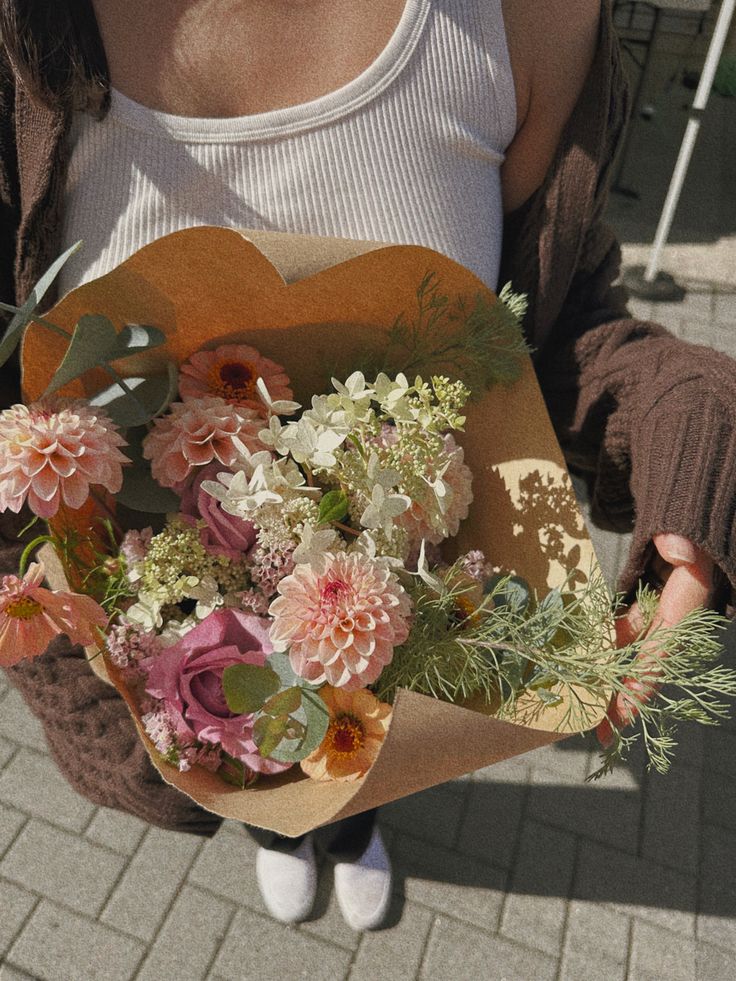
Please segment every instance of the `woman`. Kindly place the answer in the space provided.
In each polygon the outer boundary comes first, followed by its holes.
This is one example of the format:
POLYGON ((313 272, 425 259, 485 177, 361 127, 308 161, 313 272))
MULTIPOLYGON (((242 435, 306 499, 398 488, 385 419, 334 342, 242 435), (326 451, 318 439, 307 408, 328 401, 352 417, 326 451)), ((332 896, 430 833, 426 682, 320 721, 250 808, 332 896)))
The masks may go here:
MULTIPOLYGON (((148 240, 187 224, 224 224, 428 245, 471 267, 491 288, 509 279, 531 298, 527 327, 546 401, 570 464, 590 478, 597 518, 625 526, 635 514, 632 552, 620 584, 627 592, 650 565, 664 582, 661 615, 671 622, 712 599, 715 569, 735 583, 736 367, 728 357, 681 342, 656 325, 632 321, 612 287, 619 259, 615 240, 599 225, 612 153, 625 116, 626 95, 607 2, 592 0, 382 0, 369 5, 355 0, 247 0, 226 7, 211 0, 138 0, 48 4, 1 0, 7 64, 0 108, 0 295, 22 299, 44 267, 69 242, 84 237, 86 250, 64 271, 64 290, 109 269, 148 240)), ((119 697, 94 678, 77 650, 58 647, 43 658, 17 666, 9 674, 44 723, 51 750, 74 786, 98 803, 121 807, 165 827, 211 835, 217 823, 156 778, 119 697)), ((391 870, 372 814, 343 823, 335 832, 336 890, 347 921, 360 930, 376 926, 386 912, 391 870)), ((311 839, 287 842, 261 836, 257 868, 264 899, 275 916, 288 922, 308 915, 316 880, 311 839)), ((618 624, 622 640, 637 626, 636 604, 618 624)), ((627 720, 626 704, 611 706, 611 725, 627 720)))

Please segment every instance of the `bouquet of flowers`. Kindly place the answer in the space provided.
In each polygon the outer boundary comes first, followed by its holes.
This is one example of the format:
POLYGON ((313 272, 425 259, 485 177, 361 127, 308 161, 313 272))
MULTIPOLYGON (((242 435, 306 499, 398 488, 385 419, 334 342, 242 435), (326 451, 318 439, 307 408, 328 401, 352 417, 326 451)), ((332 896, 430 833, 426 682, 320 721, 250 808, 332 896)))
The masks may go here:
MULTIPOLYGON (((212 811, 293 834, 598 724, 613 691, 633 691, 653 765, 666 769, 674 724, 684 717, 710 722, 726 711, 720 695, 736 692, 736 675, 713 663, 718 651, 716 615, 702 610, 677 626, 618 651, 613 641, 611 600, 596 565, 529 362, 519 323, 525 303, 507 288, 496 298, 462 267, 426 249, 252 235, 208 228, 176 233, 148 246, 106 277, 75 290, 43 318, 35 311, 63 256, 11 321, 0 348, 6 358, 23 335, 24 404, 0 412, 0 510, 26 506, 48 529, 28 543, 19 577, 6 577, 0 589, 0 664, 40 654, 57 632, 86 647, 93 666, 123 694, 154 761, 166 778, 212 811), (655 687, 674 681, 682 691, 645 700, 655 687)), ((617 740, 602 769, 626 749, 631 736, 617 740)), ((641 604, 653 617, 657 598, 642 592, 641 604)))

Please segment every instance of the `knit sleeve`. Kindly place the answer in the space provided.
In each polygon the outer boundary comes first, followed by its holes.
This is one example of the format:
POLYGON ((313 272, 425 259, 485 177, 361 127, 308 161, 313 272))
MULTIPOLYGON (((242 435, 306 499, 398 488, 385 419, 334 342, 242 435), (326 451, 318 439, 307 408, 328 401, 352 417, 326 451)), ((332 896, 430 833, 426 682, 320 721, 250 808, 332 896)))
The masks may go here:
MULTIPOLYGON (((9 303, 15 302, 14 270, 16 239, 20 210, 20 193, 18 180, 14 117, 15 113, 15 92, 12 74, 5 58, 3 49, 0 43, 0 300, 9 303)), ((12 358, 10 363, 0 368, 0 409, 17 400, 19 391, 17 362, 12 358)), ((0 312, 0 335, 5 329, 8 317, 0 312)))
POLYGON ((592 512, 595 522, 612 528, 633 527, 631 550, 618 587, 627 593, 646 569, 652 536, 665 531, 682 535, 703 549, 736 587, 736 361, 724 354, 676 338, 661 326, 632 318, 625 308, 625 297, 613 285, 619 269, 619 247, 611 231, 598 222, 587 232, 582 261, 554 327, 536 362, 546 402, 569 464, 588 475, 592 496, 592 512))

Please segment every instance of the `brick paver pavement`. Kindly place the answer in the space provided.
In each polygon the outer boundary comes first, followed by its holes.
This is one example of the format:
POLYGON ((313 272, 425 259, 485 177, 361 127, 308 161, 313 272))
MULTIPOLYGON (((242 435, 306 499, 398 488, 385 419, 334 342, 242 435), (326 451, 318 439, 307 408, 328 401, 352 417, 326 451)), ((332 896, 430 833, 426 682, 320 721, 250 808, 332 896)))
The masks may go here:
MULTIPOLYGON (((211 841, 154 829, 126 815, 93 806, 66 786, 49 758, 41 730, 18 696, 1 681, 0 696, 0 976, 4 979, 193 981, 325 979, 486 979, 520 981, 732 981, 736 967, 736 721, 710 731, 684 728, 676 766, 667 778, 647 774, 637 759, 608 779, 589 785, 582 780, 597 758, 592 740, 579 738, 507 762, 383 808, 381 820, 396 867, 396 890, 388 928, 359 936, 344 925, 334 902, 329 868, 325 868, 314 918, 290 929, 268 919, 253 879, 254 844, 236 824, 228 821, 211 841)), ((690 339, 736 353, 736 295, 694 283, 684 304, 655 308, 635 304, 637 314, 663 322, 690 339)), ((626 541, 592 529, 605 571, 612 578, 624 555, 626 541)))

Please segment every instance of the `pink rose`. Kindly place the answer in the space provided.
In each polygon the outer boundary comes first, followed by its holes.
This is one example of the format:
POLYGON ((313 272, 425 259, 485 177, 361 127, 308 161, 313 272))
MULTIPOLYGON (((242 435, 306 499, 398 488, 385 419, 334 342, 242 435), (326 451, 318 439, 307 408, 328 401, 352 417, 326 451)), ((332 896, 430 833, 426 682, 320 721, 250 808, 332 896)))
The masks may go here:
POLYGON ((201 530, 201 542, 209 552, 225 556, 236 561, 253 546, 256 540, 256 529, 252 523, 225 512, 217 499, 200 488, 204 480, 217 481, 217 474, 226 470, 220 463, 215 462, 199 470, 193 482, 185 488, 182 494, 180 508, 182 516, 192 521, 203 519, 207 526, 201 530))
POLYGON ((230 609, 215 611, 173 645, 149 661, 146 692, 155 698, 163 700, 176 729, 176 735, 184 745, 196 739, 201 742, 221 745, 225 752, 244 763, 250 769, 267 773, 276 773, 288 769, 290 765, 264 759, 259 753, 252 734, 253 714, 234 714, 227 706, 222 685, 222 675, 225 668, 233 664, 244 663, 263 666, 272 649, 268 634, 270 625, 269 620, 230 609))

